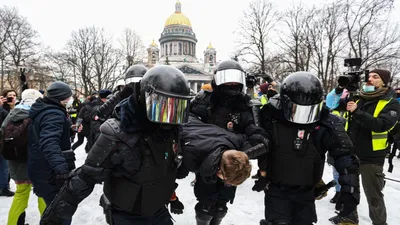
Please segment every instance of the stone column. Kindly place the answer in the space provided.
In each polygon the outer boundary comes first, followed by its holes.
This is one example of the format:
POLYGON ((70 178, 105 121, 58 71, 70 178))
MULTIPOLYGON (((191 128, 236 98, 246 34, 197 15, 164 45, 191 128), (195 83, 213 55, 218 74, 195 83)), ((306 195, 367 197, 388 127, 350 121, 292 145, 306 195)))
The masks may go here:
POLYGON ((194 89, 193 89, 196 94, 198 91, 198 83, 196 82, 194 82, 194 89))

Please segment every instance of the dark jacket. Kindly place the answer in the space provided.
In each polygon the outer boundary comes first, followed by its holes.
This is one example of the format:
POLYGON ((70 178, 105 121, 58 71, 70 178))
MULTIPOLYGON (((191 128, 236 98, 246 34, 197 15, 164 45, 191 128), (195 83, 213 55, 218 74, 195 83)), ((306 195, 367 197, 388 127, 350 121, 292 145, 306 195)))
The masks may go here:
POLYGON ((92 110, 92 102, 90 101, 88 100, 83 103, 82 102, 82 107, 79 112, 78 117, 79 118, 83 119, 82 124, 83 128, 81 132, 81 134, 87 137, 90 133, 90 125, 92 110))
POLYGON ((348 124, 348 133, 354 145, 354 149, 356 154, 360 159, 362 163, 372 163, 382 165, 384 164, 386 153, 384 150, 378 151, 372 151, 372 137, 371 132, 382 132, 387 131, 395 125, 399 118, 400 108, 398 101, 394 98, 394 91, 390 89, 386 94, 373 100, 368 100, 361 98, 357 103, 357 110, 351 114, 348 124), (383 109, 380 113, 377 118, 373 118, 374 111, 380 99, 385 99, 387 100, 392 99, 383 109))
POLYGON ((46 98, 39 98, 32 106, 29 115, 32 119, 29 129, 28 162, 28 174, 35 188, 35 191, 40 197, 42 193, 46 194, 47 188, 49 186, 55 186, 54 180, 55 174, 64 174, 69 172, 67 163, 62 153, 62 151, 70 149, 70 125, 65 107, 59 103, 45 97, 46 98))
POLYGON ((216 174, 218 170, 223 151, 226 150, 241 150, 244 144, 243 135, 237 135, 224 129, 212 124, 203 123, 202 121, 195 117, 190 117, 189 123, 185 124, 180 127, 180 138, 183 156, 183 162, 189 171, 197 173, 204 179, 211 182, 217 182, 216 174))

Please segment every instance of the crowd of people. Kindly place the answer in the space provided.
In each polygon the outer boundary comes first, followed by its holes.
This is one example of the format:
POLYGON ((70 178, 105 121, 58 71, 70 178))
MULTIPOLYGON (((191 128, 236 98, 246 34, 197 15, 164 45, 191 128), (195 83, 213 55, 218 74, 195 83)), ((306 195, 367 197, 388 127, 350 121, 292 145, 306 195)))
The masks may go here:
POLYGON ((400 140, 398 129, 400 91, 390 88, 391 72, 381 69, 370 70, 368 80, 356 96, 347 91, 345 86, 338 86, 325 96, 321 81, 310 72, 292 72, 280 83, 269 77, 259 85, 259 102, 244 93, 247 74, 237 61, 227 60, 219 63, 214 73, 212 82, 203 86, 201 91, 193 97, 185 75, 173 66, 160 65, 150 69, 136 64, 126 71, 124 82, 118 82, 114 90, 102 89, 84 98, 74 94, 67 84, 57 81, 48 86, 45 92, 32 89, 23 90, 20 98, 14 90, 5 91, 0 98, 1 141, 0 146, 0 196, 14 198, 8 214, 8 225, 24 225, 31 188, 38 197, 38 205, 42 225, 69 225, 79 203, 91 194, 95 185, 102 185, 104 193, 100 200, 108 224, 119 225, 173 225, 170 213, 184 214, 184 206, 177 196, 184 198, 190 193, 176 193, 176 179, 184 179, 190 171, 197 175, 193 183, 196 200, 195 219, 197 225, 219 225, 228 214, 228 203, 232 203, 236 194, 236 187, 250 177, 252 166, 249 159, 257 160, 258 171, 253 177, 255 181, 252 191, 265 192, 265 218, 258 222, 262 225, 311 225, 317 222, 315 200, 325 196, 330 187, 322 179, 326 159, 332 167, 336 194, 330 202, 335 204, 338 214, 329 219, 335 225, 357 225, 359 221, 357 210, 360 198, 360 177, 369 208, 369 215, 373 225, 386 225, 387 218, 382 190, 384 186, 383 166, 389 150, 391 160, 400 140), (74 152, 85 140, 87 157, 83 165, 76 168, 74 152), (10 177, 17 184, 15 193, 9 189, 10 177))

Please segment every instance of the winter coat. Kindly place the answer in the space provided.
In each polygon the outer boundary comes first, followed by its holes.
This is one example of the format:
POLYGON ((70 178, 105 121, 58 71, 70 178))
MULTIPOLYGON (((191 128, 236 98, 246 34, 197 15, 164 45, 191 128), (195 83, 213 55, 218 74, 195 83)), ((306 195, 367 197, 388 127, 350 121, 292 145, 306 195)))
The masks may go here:
POLYGON ((55 188, 55 175, 60 174, 64 174, 69 172, 67 163, 63 155, 62 151, 69 150, 71 146, 70 141, 70 125, 65 107, 59 103, 45 97, 37 100, 32 106, 29 115, 31 117, 32 121, 29 127, 28 161, 28 175, 35 189, 35 193, 39 196, 43 196, 55 188))
POLYGON ((204 178, 208 178, 212 179, 216 174, 219 167, 222 154, 224 150, 241 150, 245 145, 244 135, 238 135, 212 124, 203 123, 202 121, 195 117, 190 117, 189 123, 185 124, 180 127, 180 137, 183 155, 183 161, 188 170, 192 172, 198 173, 204 178))
MULTIPOLYGON (((17 183, 30 183, 27 172, 27 163, 24 161, 14 160, 10 160, 8 161, 9 165, 9 169, 10 177, 17 183)), ((28 117, 29 115, 29 111, 30 107, 29 106, 17 105, 14 109, 10 111, 10 112, 5 119, 2 124, 1 129, 2 130, 6 127, 9 122, 9 121, 16 122, 24 119, 28 117)))
POLYGON ((384 164, 386 153, 384 150, 378 151, 372 151, 372 131, 377 132, 383 132, 387 131, 394 126, 398 119, 399 118, 400 108, 399 102, 395 99, 393 99, 394 91, 390 89, 385 95, 376 98, 372 100, 369 100, 361 98, 357 103, 357 109, 351 115, 348 125, 348 133, 355 147, 354 148, 356 154, 360 159, 362 163, 370 163, 382 165, 384 164), (375 109, 380 99, 385 99, 387 100, 392 99, 381 111, 377 118, 373 117, 375 109))

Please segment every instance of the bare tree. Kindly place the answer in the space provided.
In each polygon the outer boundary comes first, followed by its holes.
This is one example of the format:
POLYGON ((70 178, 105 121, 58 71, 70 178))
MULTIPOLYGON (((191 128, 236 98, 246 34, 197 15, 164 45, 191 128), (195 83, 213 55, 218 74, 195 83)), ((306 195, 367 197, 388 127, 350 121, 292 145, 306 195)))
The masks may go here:
POLYGON ((97 90, 100 90, 104 88, 111 89, 115 81, 120 77, 115 77, 115 73, 118 66, 123 59, 121 52, 112 46, 112 41, 111 37, 107 37, 103 29, 99 33, 98 41, 95 46, 94 51, 93 64, 94 75, 97 82, 97 90))
POLYGON ((55 53, 50 53, 46 54, 47 62, 48 62, 48 66, 52 72, 56 80, 58 80, 67 83, 70 81, 73 76, 73 67, 74 65, 70 62, 71 58, 71 57, 68 53, 64 52, 57 52, 55 53))
POLYGON ((261 73, 265 73, 266 67, 266 61, 268 52, 267 49, 267 44, 269 40, 268 36, 270 31, 273 29, 279 18, 278 12, 276 10, 273 4, 267 0, 255 0, 254 2, 250 3, 249 7, 244 13, 243 18, 239 22, 239 44, 238 48, 241 55, 247 55, 251 56, 250 62, 256 65, 261 73))
POLYGON ((313 50, 313 56, 311 60, 312 68, 316 71, 318 76, 321 80, 325 91, 328 91, 332 88, 334 80, 337 74, 339 56, 346 44, 345 29, 343 18, 344 9, 342 4, 337 2, 333 2, 326 5, 321 9, 316 10, 313 18, 309 24, 308 23, 310 37, 313 50))
POLYGON ((280 46, 282 51, 284 52, 279 59, 279 62, 286 63, 288 68, 292 71, 308 71, 310 67, 310 63, 313 52, 312 44, 310 42, 310 33, 308 24, 310 23, 314 13, 314 9, 307 9, 303 7, 304 6, 300 4, 282 13, 283 23, 287 26, 283 26, 282 32, 277 33, 282 35, 280 35, 280 39, 277 45, 280 46))
POLYGON ((400 33, 398 24, 394 24, 388 19, 395 0, 365 0, 357 1, 343 0, 345 7, 345 19, 350 52, 352 57, 358 58, 362 58, 362 65, 367 68, 371 66, 393 58, 399 58, 400 50, 400 33))
POLYGON ((133 30, 129 28, 125 28, 122 35, 119 39, 119 42, 121 46, 122 53, 126 61, 126 65, 124 73, 131 66, 136 63, 142 62, 142 60, 145 54, 145 48, 141 39, 139 35, 133 30))
POLYGON ((91 64, 95 53, 94 49, 97 44, 99 36, 99 30, 95 27, 86 27, 77 31, 73 31, 70 40, 68 41, 66 49, 70 57, 69 62, 76 68, 76 72, 80 75, 80 81, 83 87, 84 91, 86 95, 96 88, 92 81, 92 74, 91 68, 91 64))

